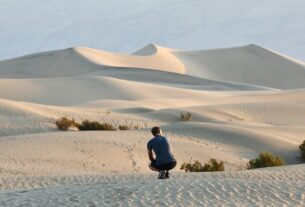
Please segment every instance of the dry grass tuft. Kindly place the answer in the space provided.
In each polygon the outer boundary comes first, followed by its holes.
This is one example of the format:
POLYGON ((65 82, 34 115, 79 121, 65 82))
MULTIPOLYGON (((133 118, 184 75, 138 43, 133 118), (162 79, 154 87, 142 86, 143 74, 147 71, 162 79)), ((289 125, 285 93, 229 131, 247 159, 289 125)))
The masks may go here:
POLYGON ((63 130, 65 131, 69 129, 71 127, 75 127, 76 125, 76 123, 74 119, 69 119, 65 117, 63 117, 57 120, 56 121, 55 123, 57 127, 59 130, 63 130))
POLYGON ((191 120, 192 114, 189 112, 181 112, 180 116, 182 121, 185 121, 186 122, 191 120))

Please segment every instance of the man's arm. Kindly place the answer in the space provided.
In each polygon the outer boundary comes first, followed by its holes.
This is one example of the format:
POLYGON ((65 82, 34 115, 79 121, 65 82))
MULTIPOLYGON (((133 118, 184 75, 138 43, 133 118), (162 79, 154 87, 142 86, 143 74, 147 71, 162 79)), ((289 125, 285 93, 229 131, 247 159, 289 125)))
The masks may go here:
POLYGON ((148 156, 150 161, 153 161, 154 159, 152 150, 148 150, 148 156))
POLYGON ((173 154, 173 150, 169 140, 167 137, 166 140, 168 144, 170 153, 173 154))
POLYGON ((173 153, 173 151, 171 145, 169 143, 169 150, 172 155, 173 153))

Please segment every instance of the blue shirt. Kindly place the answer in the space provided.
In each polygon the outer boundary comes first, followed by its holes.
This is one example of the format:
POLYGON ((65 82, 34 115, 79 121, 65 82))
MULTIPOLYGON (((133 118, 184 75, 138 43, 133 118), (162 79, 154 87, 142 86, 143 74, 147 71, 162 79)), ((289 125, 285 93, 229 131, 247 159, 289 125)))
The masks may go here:
POLYGON ((160 135, 157 135, 148 142, 147 147, 148 150, 153 150, 156 156, 156 164, 158 165, 171 163, 175 161, 175 159, 170 149, 170 145, 167 138, 160 135))

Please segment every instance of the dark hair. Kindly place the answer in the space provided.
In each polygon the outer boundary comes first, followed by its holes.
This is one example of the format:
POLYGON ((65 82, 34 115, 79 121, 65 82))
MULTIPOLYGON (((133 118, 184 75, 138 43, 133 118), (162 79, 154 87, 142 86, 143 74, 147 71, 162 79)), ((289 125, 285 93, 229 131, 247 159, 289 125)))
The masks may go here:
POLYGON ((155 136, 159 134, 160 134, 161 130, 160 127, 156 126, 155 126, 151 129, 151 133, 155 136))

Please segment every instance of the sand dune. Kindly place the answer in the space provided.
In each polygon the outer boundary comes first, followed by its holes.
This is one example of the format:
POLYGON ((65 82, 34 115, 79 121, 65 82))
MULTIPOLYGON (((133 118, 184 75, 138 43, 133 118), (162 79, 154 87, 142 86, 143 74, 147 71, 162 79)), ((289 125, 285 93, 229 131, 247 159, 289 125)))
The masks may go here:
POLYGON ((0 64, 0 70, 1 78, 13 79, 16 78, 25 78, 29 79, 36 78, 46 78, 68 76, 73 76, 90 72, 91 71, 97 70, 98 67, 96 65, 92 64, 77 53, 74 48, 70 48, 66 49, 39 53, 31 55, 27 55, 19 58, 9 60, 1 61, 0 64))
POLYGON ((175 73, 228 82, 234 82, 265 87, 283 89, 290 89, 303 88, 304 84, 305 64, 302 62, 267 49, 254 45, 233 48, 201 51, 179 51, 150 44, 131 55, 117 54, 104 51, 81 47, 35 54, 0 62, 0 74, 2 78, 42 78, 80 75, 94 71, 101 70, 106 67, 117 67, 147 69, 151 69, 175 73), (270 78, 276 72, 276 77, 270 78), (291 81, 282 81, 286 79, 291 81))
POLYGON ((72 48, 63 50, 40 53, 0 62, 0 98, 55 105, 72 105, 84 103, 102 99, 113 99, 130 100, 148 98, 164 98, 170 95, 170 98, 188 96, 184 91, 193 94, 199 94, 204 90, 217 91, 246 90, 266 90, 270 89, 263 86, 256 86, 252 84, 210 80, 203 77, 194 77, 191 73, 185 76, 185 73, 189 73, 180 60, 173 54, 173 50, 153 45, 149 45, 132 55, 123 55, 100 51, 87 48, 72 48), (143 88, 141 91, 134 90, 134 88, 143 88), (65 94, 70 93, 69 98, 65 94), (126 90, 121 91, 122 87, 126 90), (48 77, 48 81, 44 80, 48 77), (104 88, 101 92, 100 88, 104 88))
POLYGON ((200 99, 206 92, 189 88, 170 86, 162 86, 162 84, 141 83, 137 82, 102 76, 87 76, 85 77, 74 77, 48 79, 47 81, 44 79, 20 79, 0 80, 0 85, 2 89, 0 92, 0 96, 5 99, 9 99, 13 100, 40 103, 54 105, 76 105, 98 100, 129 100, 150 99, 175 98, 182 99, 190 95, 195 99, 200 99), (141 91, 136 89, 141 88, 141 91), (9 91, 5 89, 10 88, 9 91))
POLYGON ((156 51, 150 55, 127 55, 114 53, 88 48, 79 47, 47 52, 38 53, 0 62, 0 71, 1 77, 8 78, 47 78, 51 77, 74 76, 90 72, 107 67, 127 67, 134 68, 153 69, 178 73, 184 73, 185 69, 182 63, 172 54, 170 49, 159 47, 151 44, 142 50, 151 51, 149 50, 156 51))
POLYGON ((172 52, 172 49, 166 48, 161 47, 156 45, 150 44, 131 55, 127 55, 112 53, 94 49, 88 48, 76 48, 75 50, 80 54, 95 63, 102 65, 116 67, 123 67, 140 68, 160 70, 170 72, 180 73, 185 74, 185 68, 183 64, 172 52))
POLYGON ((302 62, 267 49, 254 45, 249 45, 247 46, 224 49, 219 49, 203 51, 182 51, 174 52, 177 56, 184 64, 189 74, 212 79, 246 83, 268 87, 282 89, 287 89, 304 88, 305 78, 305 64, 302 62))
POLYGON ((283 158, 288 165, 298 163, 298 145, 304 140, 305 130, 305 71, 303 63, 266 49, 253 45, 235 48, 200 51, 179 51, 150 44, 130 55, 113 53, 80 47, 35 54, 0 62, 0 175, 1 203, 8 205, 33 205, 38 203, 48 205, 107 205, 109 195, 121 195, 114 199, 111 204, 120 204, 125 201, 132 206, 153 204, 160 205, 172 205, 178 200, 182 206, 191 206, 215 204, 234 205, 257 205, 266 204, 264 190, 268 190, 271 206, 280 203, 288 204, 303 205, 305 196, 300 189, 304 189, 304 165, 263 170, 245 171, 247 162, 263 151, 271 152, 283 158), (149 174, 146 144, 151 137, 149 130, 154 125, 160 125, 172 143, 178 163, 171 180, 163 182, 156 181, 156 174, 149 174), (67 132, 57 131, 54 120, 64 116, 80 121, 87 119, 110 123, 117 127, 121 125, 128 125, 138 130, 81 132, 72 129, 67 132), (215 173, 183 174, 179 168, 182 162, 197 160, 203 163, 212 158, 224 161, 227 173, 215 173), (192 116, 190 122, 181 122, 180 113, 190 112, 192 116), (158 194, 160 203, 153 195, 157 188, 162 189, 162 195, 158 194), (91 196, 79 197, 85 188, 91 196), (47 203, 46 197, 52 197, 53 203, 47 203), (22 194, 30 198, 25 200, 22 194), (105 186, 110 187, 106 193, 105 186), (289 188, 288 193, 283 188, 289 188))
MULTIPOLYGON (((55 131, 55 120, 63 116, 74 118, 79 121, 86 119, 112 123, 116 127, 125 124, 145 129, 161 124, 166 131, 174 134, 169 136, 181 135, 199 140, 216 145, 215 149, 221 149, 223 153, 232 153, 233 157, 240 153, 239 159, 243 160, 242 164, 227 156, 219 157, 229 163, 235 163, 235 167, 245 166, 244 161, 263 151, 270 151, 282 156, 289 163, 296 163, 298 154, 297 147, 302 141, 305 130, 304 126, 305 122, 304 117, 305 109, 302 105, 305 96, 299 96, 305 93, 298 91, 270 94, 258 94, 266 92, 256 92, 251 95, 222 93, 213 92, 203 93, 197 97, 190 93, 186 94, 194 99, 183 101, 184 97, 172 99, 165 99, 161 102, 156 101, 155 98, 124 101, 100 101, 72 107, 58 107, 21 102, 2 100, 0 106, 2 119, 4 124, 0 124, 2 137, 28 133, 47 132, 55 131), (180 113, 186 111, 192 112, 192 123, 181 124, 180 113), (228 103, 219 104, 224 98, 228 103)), ((220 152, 214 153, 208 152, 212 149, 208 148, 203 151, 199 151, 197 159, 208 160, 211 156, 218 157, 220 152)), ((127 132, 123 132, 118 135, 129 141, 127 132)), ((47 134, 40 134, 39 137, 52 140, 47 134)), ((182 160, 186 161, 193 156, 189 155, 182 160)), ((10 151, 3 143, 2 148, 10 151)), ((44 152, 43 147, 39 146, 40 152, 44 152)), ((185 151, 181 147, 177 153, 185 151)), ((142 138, 150 136, 148 132, 142 138)), ((35 145, 36 141, 32 141, 31 146, 35 145)), ((207 146, 203 145, 202 150, 207 146)))
MULTIPOLYGON (((6 137, 0 138, 1 168, 1 177, 20 176, 55 176, 93 174, 106 173, 145 173, 149 172, 146 148, 146 144, 151 136, 148 130, 139 130, 137 131, 97 132, 77 132, 75 131, 63 133, 55 132, 48 132, 6 137)), ((276 154, 284 158, 287 164, 297 163, 296 157, 298 156, 297 146, 298 142, 291 140, 296 138, 291 135, 285 139, 278 133, 274 135, 265 131, 256 131, 252 128, 233 126, 226 124, 175 124, 163 127, 166 134, 171 140, 179 165, 175 171, 179 171, 179 168, 182 163, 192 160, 198 160, 201 162, 205 162, 212 158, 225 161, 226 170, 238 170, 245 169, 247 161, 262 151, 268 151, 276 154)))

